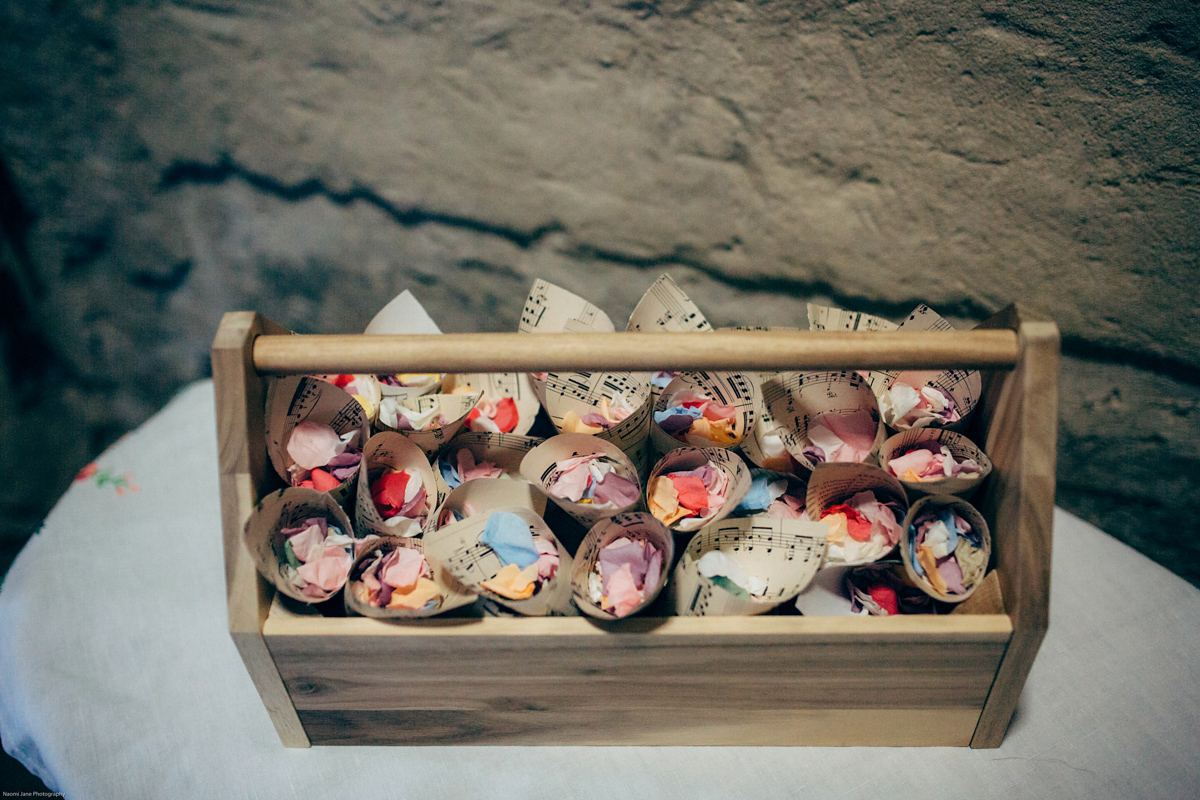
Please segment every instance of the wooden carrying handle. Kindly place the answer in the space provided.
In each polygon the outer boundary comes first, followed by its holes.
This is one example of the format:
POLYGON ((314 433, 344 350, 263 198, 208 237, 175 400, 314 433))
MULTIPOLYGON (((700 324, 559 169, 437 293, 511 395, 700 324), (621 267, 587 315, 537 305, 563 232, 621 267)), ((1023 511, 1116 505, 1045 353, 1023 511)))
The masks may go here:
POLYGON ((253 364, 259 374, 436 372, 453 373, 577 370, 649 371, 658 369, 747 371, 752 370, 1012 368, 1018 360, 1018 338, 1014 330, 995 329, 954 332, 842 331, 723 331, 696 333, 573 333, 551 334, 494 333, 413 335, 260 335, 253 343, 253 364))

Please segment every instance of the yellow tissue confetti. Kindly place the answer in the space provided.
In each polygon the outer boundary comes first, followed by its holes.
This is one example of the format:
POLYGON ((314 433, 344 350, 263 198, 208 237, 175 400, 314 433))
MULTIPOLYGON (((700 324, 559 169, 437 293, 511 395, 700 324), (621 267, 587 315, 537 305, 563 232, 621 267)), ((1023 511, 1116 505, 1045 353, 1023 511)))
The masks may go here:
POLYGON ((504 566, 493 578, 480 582, 482 587, 509 599, 525 599, 531 597, 534 592, 534 584, 538 576, 538 566, 536 562, 523 570, 511 563, 504 566))
POLYGON ((937 569, 936 557, 930 547, 923 545, 917 549, 917 560, 925 572, 925 577, 935 591, 941 595, 946 595, 948 587, 937 569))
POLYGON ((591 426, 582 422, 580 416, 572 410, 567 412, 560 427, 563 433, 581 433, 593 435, 600 433, 603 429, 597 426, 591 426))
POLYGON ((668 477, 660 476, 650 483, 648 498, 648 507, 651 513, 665 525, 670 525, 691 513, 680 506, 678 502, 678 494, 673 483, 668 477))
POLYGON ((423 608, 429 601, 440 597, 440 591, 436 583, 426 578, 419 578, 409 592, 403 594, 398 590, 393 591, 391 598, 386 607, 392 609, 414 610, 423 608))
POLYGON ((822 519, 828 526, 829 530, 827 538, 830 543, 837 544, 843 543, 849 533, 848 528, 848 521, 845 514, 839 512, 824 516, 822 519))

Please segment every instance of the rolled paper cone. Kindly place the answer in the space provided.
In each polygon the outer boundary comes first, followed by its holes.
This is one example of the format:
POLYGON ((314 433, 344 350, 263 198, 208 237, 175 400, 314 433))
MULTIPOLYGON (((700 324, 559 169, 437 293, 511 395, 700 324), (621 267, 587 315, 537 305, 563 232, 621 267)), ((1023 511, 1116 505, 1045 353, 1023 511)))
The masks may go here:
POLYGON ((407 438, 395 432, 386 431, 374 434, 363 449, 362 478, 359 482, 355 506, 356 527, 362 537, 371 534, 386 537, 397 537, 397 527, 388 525, 376 506, 372 496, 372 485, 389 470, 410 470, 419 475, 426 494, 424 523, 409 535, 418 536, 433 523, 434 510, 438 505, 438 492, 433 470, 423 451, 407 438))
POLYGON ((441 390, 444 378, 441 374, 431 374, 411 375, 400 374, 376 376, 380 383, 381 399, 390 399, 400 401, 408 400, 437 393, 441 390), (404 385, 398 385, 388 382, 389 379, 405 381, 404 385))
POLYGON ((702 312, 668 274, 663 273, 645 293, 631 314, 626 327, 627 332, 653 331, 694 332, 712 331, 712 327, 702 312))
MULTIPOLYGON (((468 374, 447 375, 443 381, 442 390, 446 394, 481 393, 477 406, 487 402, 495 403, 506 398, 513 401, 517 414, 516 424, 512 431, 502 433, 525 435, 533 425, 541 408, 541 403, 531 376, 526 373, 476 373, 468 374)), ((486 433, 490 431, 472 429, 472 422, 466 421, 465 427, 475 433, 486 433)))
MULTIPOLYGON (((778 472, 792 472, 797 469, 810 470, 792 456, 784 442, 788 428, 774 417, 766 405, 761 392, 757 409, 754 429, 750 433, 736 448, 748 461, 758 467, 778 472)), ((778 380, 776 375, 764 378, 762 385, 778 380)))
POLYGON ((680 616, 745 616, 761 614, 796 596, 814 579, 824 554, 826 526, 820 523, 758 516, 729 520, 704 526, 688 543, 673 573, 670 591, 675 613, 680 616), (704 554, 715 550, 724 552, 735 560, 748 577, 764 582, 763 592, 756 594, 742 594, 727 588, 733 581, 720 581, 702 574, 698 565, 704 554))
POLYGON ((463 447, 470 451, 476 464, 489 462, 504 470, 507 475, 524 480, 520 472, 521 461, 529 451, 543 442, 543 438, 513 434, 475 433, 463 430, 442 447, 433 465, 436 478, 443 497, 453 489, 446 482, 442 472, 443 462, 457 467, 457 455, 463 447))
POLYGON ((526 508, 513 506, 478 515, 425 533, 425 553, 440 563, 462 584, 478 594, 525 616, 570 616, 579 614, 571 602, 571 583, 572 557, 539 515, 526 508), (553 577, 544 581, 531 597, 524 599, 506 598, 482 586, 483 582, 495 577, 504 566, 493 549, 481 541, 489 516, 500 511, 516 514, 530 527, 534 538, 544 538, 554 543, 559 557, 559 565, 553 577))
POLYGON ((617 446, 596 436, 585 434, 560 434, 549 438, 526 454, 521 463, 521 474, 528 481, 538 487, 557 505, 586 527, 590 527, 598 521, 638 507, 640 503, 639 498, 621 508, 611 505, 583 504, 555 494, 551 487, 560 475, 559 462, 578 456, 598 455, 616 467, 615 472, 637 484, 640 498, 642 486, 633 463, 617 446))
MULTIPOLYGON (((981 583, 986 574, 991 555, 991 542, 990 531, 982 515, 968 502, 956 497, 944 495, 928 495, 916 501, 904 517, 900 547, 905 570, 913 584, 935 599, 949 603, 959 603, 970 597, 981 583), (927 512, 934 512, 947 507, 964 520, 972 529, 980 534, 982 546, 966 568, 961 569, 964 592, 960 594, 939 591, 928 577, 919 573, 914 565, 910 551, 910 543, 915 535, 914 524, 927 512)), ((956 561, 961 548, 974 548, 960 536, 959 549, 955 549, 956 561)))
POLYGON ((770 416, 779 422, 778 434, 788 452, 804 469, 811 469, 818 463, 804 453, 805 448, 812 444, 812 430, 815 424, 824 422, 826 429, 839 418, 861 422, 874 429, 874 436, 862 445, 869 445, 861 463, 873 463, 878 450, 884 439, 885 430, 881 422, 878 400, 863 376, 854 371, 816 371, 788 373, 764 383, 762 389, 764 403, 770 416))
MULTIPOLYGON (((404 290, 390 301, 373 317, 364 330, 364 334, 419 334, 436 335, 441 333, 440 328, 410 291, 404 290)), ((403 379, 405 386, 381 382, 382 396, 400 400, 438 392, 443 377, 439 374, 421 375, 396 375, 379 377, 403 379)))
POLYGON ((559 373, 549 372, 543 384, 545 410, 558 431, 564 432, 564 426, 569 414, 582 420, 587 414, 597 412, 602 399, 609 401, 619 393, 633 410, 628 417, 598 431, 594 435, 619 447, 629 458, 640 475, 645 466, 645 444, 650 434, 651 411, 649 373, 591 373, 583 372, 559 373))
POLYGON ((363 571, 380 555, 385 555, 397 548, 407 548, 423 552, 423 540, 412 538, 385 537, 373 541, 369 547, 357 557, 352 568, 344 596, 346 611, 368 617, 386 619, 421 618, 433 616, 473 603, 477 596, 460 583, 426 553, 425 557, 432 574, 431 580, 438 586, 439 594, 435 601, 419 609, 388 608, 375 606, 364 600, 360 595, 363 571))
MULTIPOLYGON (((831 506, 846 502, 855 494, 868 490, 874 493, 877 500, 884 503, 893 502, 900 506, 901 512, 896 518, 899 524, 910 506, 901 482, 884 470, 874 465, 846 463, 819 464, 814 470, 809 480, 806 496, 806 506, 809 518, 815 521, 821 520, 824 512, 831 506)), ((893 550, 895 546, 889 546, 873 557, 848 561, 836 557, 836 550, 831 543, 826 556, 826 565, 856 565, 874 562, 884 557, 893 550)))
POLYGON ((748 491, 751 484, 750 472, 740 457, 733 451, 721 448, 706 448, 684 447, 667 452, 654 466, 646 483, 646 494, 648 506, 655 480, 672 472, 687 471, 701 467, 710 462, 726 473, 728 480, 725 501, 715 513, 703 519, 691 517, 678 520, 668 526, 671 530, 682 533, 691 533, 706 525, 720 521, 729 515, 748 491))
MULTIPOLYGON (((289 485, 294 484, 290 469, 295 463, 287 451, 287 445, 294 429, 303 421, 330 426, 340 437, 352 432, 354 436, 347 445, 347 450, 360 450, 370 434, 365 411, 354 397, 335 385, 309 376, 289 376, 268 382, 266 405, 266 439, 268 456, 277 473, 289 485)), ((351 497, 357 472, 356 471, 328 493, 341 505, 351 497)))
POLYGON ((513 506, 528 508, 540 517, 544 516, 548 498, 540 489, 523 478, 519 477, 515 479, 501 478, 481 478, 468 481, 451 490, 433 517, 432 526, 436 529, 468 517, 513 506), (457 516, 449 517, 450 512, 457 516))
POLYGON ((923 442, 933 442, 946 447, 957 462, 972 459, 981 467, 979 473, 967 476, 928 478, 916 481, 907 479, 902 475, 896 475, 909 494, 918 496, 929 494, 951 495, 964 499, 969 499, 992 471, 992 463, 985 452, 963 434, 944 428, 912 428, 895 434, 884 441, 880 451, 880 466, 893 475, 889 462, 912 449, 916 445, 923 442))
POLYGON ((380 402, 382 398, 382 388, 379 380, 375 375, 363 374, 349 375, 350 383, 339 383, 345 379, 341 374, 311 376, 320 380, 337 385, 357 400, 364 408, 368 423, 373 423, 378 413, 380 402))
POLYGON ((692 433, 683 434, 682 439, 665 431, 657 422, 652 422, 650 433, 652 443, 659 454, 685 446, 733 448, 741 444, 755 428, 757 408, 761 403, 758 375, 738 372, 686 372, 678 375, 658 396, 654 407, 655 413, 664 412, 677 403, 681 395, 701 395, 713 401, 733 408, 733 422, 730 443, 723 444, 692 433))
MULTIPOLYGON (((898 379, 918 389, 925 385, 935 386, 951 397, 960 416, 958 421, 946 425, 934 424, 929 427, 942 427, 957 431, 965 430, 971 412, 977 404, 981 394, 982 376, 978 370, 908 371, 893 370, 870 372, 872 388, 880 398, 880 403, 884 424, 894 431, 906 430, 912 426, 892 418, 890 399, 884 397, 898 379)), ((921 304, 897 327, 901 331, 947 331, 954 330, 952 325, 926 305, 921 304)))
POLYGON ((432 412, 434 419, 441 418, 447 421, 444 425, 436 425, 423 430, 408 430, 395 428, 384 419, 389 413, 386 398, 382 407, 377 427, 386 430, 393 430, 409 439, 426 453, 431 454, 453 438, 463 427, 464 419, 474 406, 478 399, 478 395, 464 395, 432 394, 398 401, 403 408, 423 415, 432 412))
MULTIPOLYGON (((765 475, 771 482, 782 480, 787 484, 784 494, 789 495, 797 499, 806 513, 807 480, 796 474, 756 468, 751 470, 751 489, 755 479, 761 475, 765 475)), ((731 516, 745 517, 761 515, 770 516, 766 510, 756 511, 748 514, 738 510, 741 506, 750 496, 749 490, 737 507, 731 512, 731 516)))
POLYGON ((244 540, 259 573, 282 593, 305 604, 319 603, 335 595, 344 586, 345 578, 333 589, 320 592, 319 596, 308 596, 289 577, 285 552, 286 537, 280 531, 303 526, 308 519, 323 518, 330 525, 337 527, 350 541, 344 548, 349 557, 353 557, 353 530, 349 518, 329 493, 305 488, 285 488, 268 494, 255 506, 244 527, 244 540))
POLYGON ((597 522, 589 531, 576 553, 571 578, 574 604, 587 615, 598 619, 613 620, 637 614, 653 602, 665 584, 674 558, 674 537, 662 523, 646 512, 628 512, 597 522), (645 541, 660 552, 660 569, 651 584, 651 576, 646 576, 642 592, 642 600, 629 612, 620 616, 604 609, 592 599, 589 586, 590 576, 596 571, 601 550, 622 537, 636 541, 645 541))

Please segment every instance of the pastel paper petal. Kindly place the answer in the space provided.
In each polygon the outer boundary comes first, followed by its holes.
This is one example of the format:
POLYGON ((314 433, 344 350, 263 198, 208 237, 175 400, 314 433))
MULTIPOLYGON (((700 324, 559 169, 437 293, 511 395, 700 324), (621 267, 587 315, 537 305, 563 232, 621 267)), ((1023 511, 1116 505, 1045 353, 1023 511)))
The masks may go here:
POLYGON ((497 511, 491 514, 487 520, 481 541, 495 551, 502 564, 516 564, 519 570, 538 563, 539 554, 530 527, 521 517, 510 512, 497 511))
POLYGON ((345 445, 337 433, 330 426, 305 420, 293 429, 286 447, 287 452, 295 464, 303 469, 311 469, 325 466, 332 458, 345 450, 345 445))

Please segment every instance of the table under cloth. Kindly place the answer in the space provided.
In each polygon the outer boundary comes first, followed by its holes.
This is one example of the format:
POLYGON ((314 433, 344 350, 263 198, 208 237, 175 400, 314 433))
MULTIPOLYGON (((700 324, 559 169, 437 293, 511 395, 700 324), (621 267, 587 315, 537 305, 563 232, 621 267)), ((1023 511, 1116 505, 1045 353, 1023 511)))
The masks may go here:
POLYGON ((1055 512, 1051 624, 1002 747, 991 751, 962 748, 641 747, 318 747, 294 750, 283 747, 227 631, 212 384, 203 381, 186 389, 159 414, 111 447, 77 479, 15 561, 0 591, 0 735, 6 749, 51 787, 71 798, 480 798, 861 797, 865 798, 1194 797, 1200 792, 1200 590, 1062 509, 1055 512))

